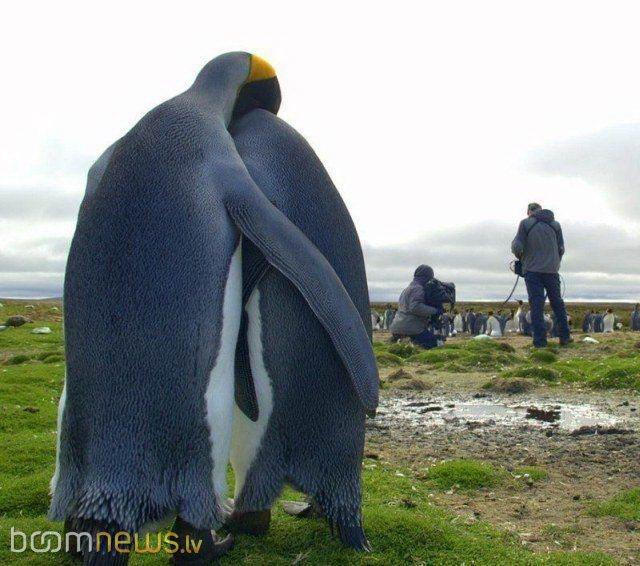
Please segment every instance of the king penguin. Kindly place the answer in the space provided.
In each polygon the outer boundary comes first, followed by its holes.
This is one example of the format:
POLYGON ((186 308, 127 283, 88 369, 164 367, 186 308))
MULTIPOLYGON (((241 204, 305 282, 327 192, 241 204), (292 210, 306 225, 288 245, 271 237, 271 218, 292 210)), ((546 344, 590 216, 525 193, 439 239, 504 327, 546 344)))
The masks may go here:
MULTIPOLYGON (((375 411, 379 379, 373 372, 353 378, 338 347, 313 313, 309 304, 284 275, 271 268, 255 246, 248 245, 243 256, 243 303, 245 307, 236 361, 237 378, 236 393, 237 403, 231 459, 236 479, 234 504, 235 510, 230 521, 231 531, 259 534, 267 530, 272 505, 286 483, 307 494, 320 509, 345 545, 363 551, 371 550, 362 526, 360 473, 364 446, 366 413, 375 411), (359 380, 365 380, 372 397, 362 395, 359 380)), ((252 177, 268 199, 304 233, 330 263, 355 306, 359 317, 358 327, 364 327, 370 340, 371 334, 370 308, 363 256, 357 232, 347 209, 321 162, 303 137, 277 116, 261 110, 254 110, 233 121, 231 130, 239 153, 252 177)), ((321 301, 332 304, 319 287, 316 292, 321 301)), ((355 336, 350 329, 341 339, 349 341, 355 336)))
POLYGON ((357 309, 328 261, 306 236, 278 210, 255 184, 238 153, 228 128, 231 121, 258 108, 275 115, 280 101, 279 85, 270 64, 248 53, 238 52, 219 56, 206 64, 190 88, 147 113, 131 130, 109 148, 91 168, 68 259, 64 289, 67 374, 59 406, 57 464, 52 483, 51 518, 92 536, 94 543, 79 547, 86 564, 125 564, 130 554, 95 545, 98 531, 134 533, 166 517, 176 516, 174 530, 182 544, 187 536, 203 541, 199 555, 174 554, 174 563, 205 564, 229 548, 230 540, 218 540, 212 532, 226 520, 226 474, 232 434, 235 350, 242 317, 242 241, 252 244, 301 294, 330 337, 351 336, 338 347, 364 397, 371 400, 376 393, 367 386, 376 371, 368 336, 357 309))

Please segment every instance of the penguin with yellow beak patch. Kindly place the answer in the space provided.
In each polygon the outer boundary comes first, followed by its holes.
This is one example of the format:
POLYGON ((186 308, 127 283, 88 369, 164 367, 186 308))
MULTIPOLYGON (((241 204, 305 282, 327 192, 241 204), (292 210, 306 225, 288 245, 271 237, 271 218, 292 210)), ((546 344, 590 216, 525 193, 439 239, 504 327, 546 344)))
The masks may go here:
POLYGON ((67 529, 90 534, 76 550, 87 565, 126 564, 132 545, 96 545, 99 533, 132 535, 153 523, 173 517, 179 550, 174 556, 174 563, 206 564, 230 548, 231 538, 221 540, 212 532, 227 520, 226 475, 232 440, 236 349, 242 320, 243 273, 242 262, 244 244, 255 246, 272 268, 283 275, 310 308, 310 313, 335 340, 341 356, 349 360, 349 376, 365 390, 377 374, 368 333, 352 300, 332 266, 313 242, 272 203, 248 172, 229 131, 230 123, 258 110, 275 115, 280 101, 278 82, 269 64, 249 53, 227 53, 207 63, 189 89, 150 111, 125 135, 114 143, 91 168, 69 255, 64 287, 67 376, 59 407, 57 465, 52 484, 51 519, 66 521, 67 529), (199 552, 184 553, 187 540, 199 542, 199 552))
MULTIPOLYGON (((231 458, 235 474, 235 510, 229 525, 233 532, 259 534, 267 531, 271 507, 286 483, 307 494, 347 546, 362 551, 371 550, 362 526, 360 475, 364 444, 366 414, 376 410, 379 378, 371 368, 352 369, 350 345, 370 350, 371 324, 367 283, 361 244, 348 210, 318 157, 302 136, 276 115, 257 108, 234 119, 230 128, 237 150, 251 176, 267 198, 311 241, 334 270, 358 314, 344 334, 329 333, 311 305, 285 274, 272 267, 262 252, 250 242, 243 247, 243 314, 236 358, 236 410, 231 458)), ((340 308, 325 294, 319 281, 313 293, 331 310, 340 308)))

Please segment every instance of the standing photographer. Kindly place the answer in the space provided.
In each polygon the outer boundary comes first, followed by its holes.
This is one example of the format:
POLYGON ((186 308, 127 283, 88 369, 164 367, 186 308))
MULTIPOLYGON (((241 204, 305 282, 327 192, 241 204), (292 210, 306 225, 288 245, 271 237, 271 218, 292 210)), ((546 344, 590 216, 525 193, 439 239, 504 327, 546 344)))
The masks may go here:
POLYGON ((547 346, 547 335, 544 315, 545 293, 546 293, 557 320, 557 327, 561 345, 566 345, 571 342, 566 310, 561 294, 559 271, 561 260, 565 250, 561 226, 555 219, 552 211, 543 209, 538 203, 530 203, 527 210, 527 218, 521 221, 511 247, 513 254, 522 262, 522 274, 525 280, 529 299, 534 346, 539 348, 547 346))
POLYGON ((434 271, 430 266, 422 265, 415 270, 413 280, 401 293, 398 303, 398 310, 390 327, 394 339, 409 337, 411 341, 425 348, 432 348, 437 346, 437 339, 435 335, 430 329, 432 315, 440 314, 437 308, 425 304, 425 285, 434 278, 434 271))

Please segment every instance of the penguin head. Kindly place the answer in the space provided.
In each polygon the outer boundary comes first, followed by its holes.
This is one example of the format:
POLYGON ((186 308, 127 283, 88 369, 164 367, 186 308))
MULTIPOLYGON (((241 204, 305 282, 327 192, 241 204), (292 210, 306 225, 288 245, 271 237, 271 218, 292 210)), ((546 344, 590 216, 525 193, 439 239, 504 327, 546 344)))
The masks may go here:
POLYGON ((277 114, 281 101, 281 94, 278 80, 274 69, 268 62, 256 55, 250 54, 250 67, 249 74, 246 80, 239 90, 234 109, 233 117, 236 118, 252 110, 260 108, 268 111, 274 114, 277 114))
POLYGON ((237 118, 255 109, 263 109, 276 114, 279 108, 281 100, 279 83, 274 69, 268 62, 258 56, 244 52, 230 52, 217 57, 205 65, 197 77, 193 87, 203 95, 219 106, 227 123, 233 118, 237 118))

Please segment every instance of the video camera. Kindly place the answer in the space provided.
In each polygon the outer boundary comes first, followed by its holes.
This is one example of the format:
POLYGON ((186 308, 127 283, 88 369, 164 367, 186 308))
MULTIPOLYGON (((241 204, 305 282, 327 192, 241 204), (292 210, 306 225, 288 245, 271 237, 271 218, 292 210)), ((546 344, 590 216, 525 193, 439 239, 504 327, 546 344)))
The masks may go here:
POLYGON ((456 288, 454 283, 450 282, 442 282, 434 278, 433 278, 424 285, 424 295, 426 304, 435 308, 442 312, 444 309, 443 304, 449 304, 452 308, 455 304, 456 300, 456 288))

